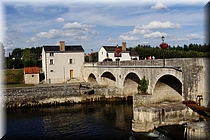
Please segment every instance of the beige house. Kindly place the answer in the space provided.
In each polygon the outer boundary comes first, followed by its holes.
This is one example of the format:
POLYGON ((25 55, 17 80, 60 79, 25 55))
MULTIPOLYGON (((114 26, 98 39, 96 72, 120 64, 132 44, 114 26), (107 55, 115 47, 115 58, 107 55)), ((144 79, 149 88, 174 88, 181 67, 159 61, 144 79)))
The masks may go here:
POLYGON ((126 47, 126 42, 122 42, 122 46, 103 46, 99 49, 98 56, 98 60, 99 62, 106 61, 116 61, 117 58, 121 59, 119 60, 122 61, 135 60, 139 60, 139 56, 137 52, 133 50, 132 51, 128 51, 126 47), (116 49, 117 48, 119 48, 121 51, 121 57, 115 57, 116 49))
POLYGON ((44 73, 45 79, 45 83, 64 83, 72 79, 77 79, 81 80, 82 78, 82 68, 84 61, 84 50, 82 46, 80 45, 65 45, 65 43, 64 41, 60 41, 60 45, 56 46, 43 46, 42 49, 42 69, 44 73))
POLYGON ((39 77, 39 68, 37 67, 24 67, 24 78, 25 84, 39 84, 39 80, 40 82, 39 77))

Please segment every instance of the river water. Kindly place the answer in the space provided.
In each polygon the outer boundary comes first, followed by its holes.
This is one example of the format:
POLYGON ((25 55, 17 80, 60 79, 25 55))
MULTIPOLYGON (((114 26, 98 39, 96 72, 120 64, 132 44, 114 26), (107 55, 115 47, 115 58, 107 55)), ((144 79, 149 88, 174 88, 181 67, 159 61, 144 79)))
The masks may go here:
POLYGON ((67 139, 72 140, 132 140, 152 140, 169 139, 154 131, 153 133, 136 133, 132 131, 132 119, 133 115, 132 104, 119 102, 111 102, 107 103, 100 103, 78 104, 73 104, 67 105, 36 108, 9 109, 7 111, 7 131, 6 135, 1 139, 5 140, 26 139, 37 139, 41 140, 44 139, 48 140, 55 139, 63 140, 67 139))

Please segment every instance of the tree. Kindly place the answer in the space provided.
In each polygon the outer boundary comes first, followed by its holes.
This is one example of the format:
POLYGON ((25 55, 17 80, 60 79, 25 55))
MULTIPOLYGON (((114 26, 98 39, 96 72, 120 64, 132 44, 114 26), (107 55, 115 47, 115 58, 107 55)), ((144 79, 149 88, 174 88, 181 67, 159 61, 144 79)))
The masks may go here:
POLYGON ((35 66, 35 60, 31 59, 25 59, 24 62, 24 67, 30 67, 35 66))
POLYGON ((35 66, 37 65, 35 64, 36 62, 36 54, 35 53, 31 53, 31 50, 29 48, 25 48, 23 51, 23 56, 22 54, 23 59, 24 67, 35 66))
POLYGON ((137 88, 138 89, 138 93, 145 94, 146 94, 147 88, 148 90, 149 80, 145 78, 145 75, 139 82, 139 84, 137 88))
POLYGON ((22 49, 20 48, 16 48, 12 51, 12 55, 15 56, 22 55, 22 49))

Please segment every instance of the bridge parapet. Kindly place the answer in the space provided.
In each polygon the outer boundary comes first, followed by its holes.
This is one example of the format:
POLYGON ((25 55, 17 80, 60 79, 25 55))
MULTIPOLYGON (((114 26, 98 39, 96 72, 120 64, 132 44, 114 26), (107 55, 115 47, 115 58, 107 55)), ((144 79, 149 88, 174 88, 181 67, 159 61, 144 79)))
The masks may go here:
MULTIPOLYGON (((124 61, 119 61, 119 66, 160 66, 158 67, 163 66, 163 59, 157 59, 153 60, 140 60, 124 61)), ((172 58, 168 59, 165 59, 165 66, 178 66, 191 65, 195 65, 198 60, 198 58, 172 58)), ((94 63, 94 66, 118 66, 118 62, 116 61, 108 61, 106 62, 102 62, 94 63)), ((93 64, 91 63, 85 63, 84 67, 85 66, 93 66, 93 64)))

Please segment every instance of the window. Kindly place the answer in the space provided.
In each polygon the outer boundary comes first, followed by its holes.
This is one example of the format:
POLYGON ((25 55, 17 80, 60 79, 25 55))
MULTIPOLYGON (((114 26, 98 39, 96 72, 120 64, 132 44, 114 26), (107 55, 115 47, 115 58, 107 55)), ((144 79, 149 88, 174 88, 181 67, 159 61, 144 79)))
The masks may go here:
POLYGON ((50 65, 54 64, 54 63, 53 59, 50 59, 50 65))
POLYGON ((54 72, 53 68, 52 70, 51 68, 50 72, 54 72))
POLYGON ((69 59, 69 64, 74 64, 75 62, 74 61, 76 60, 72 59, 69 59))
POLYGON ((50 56, 54 56, 54 52, 50 52, 50 56))

